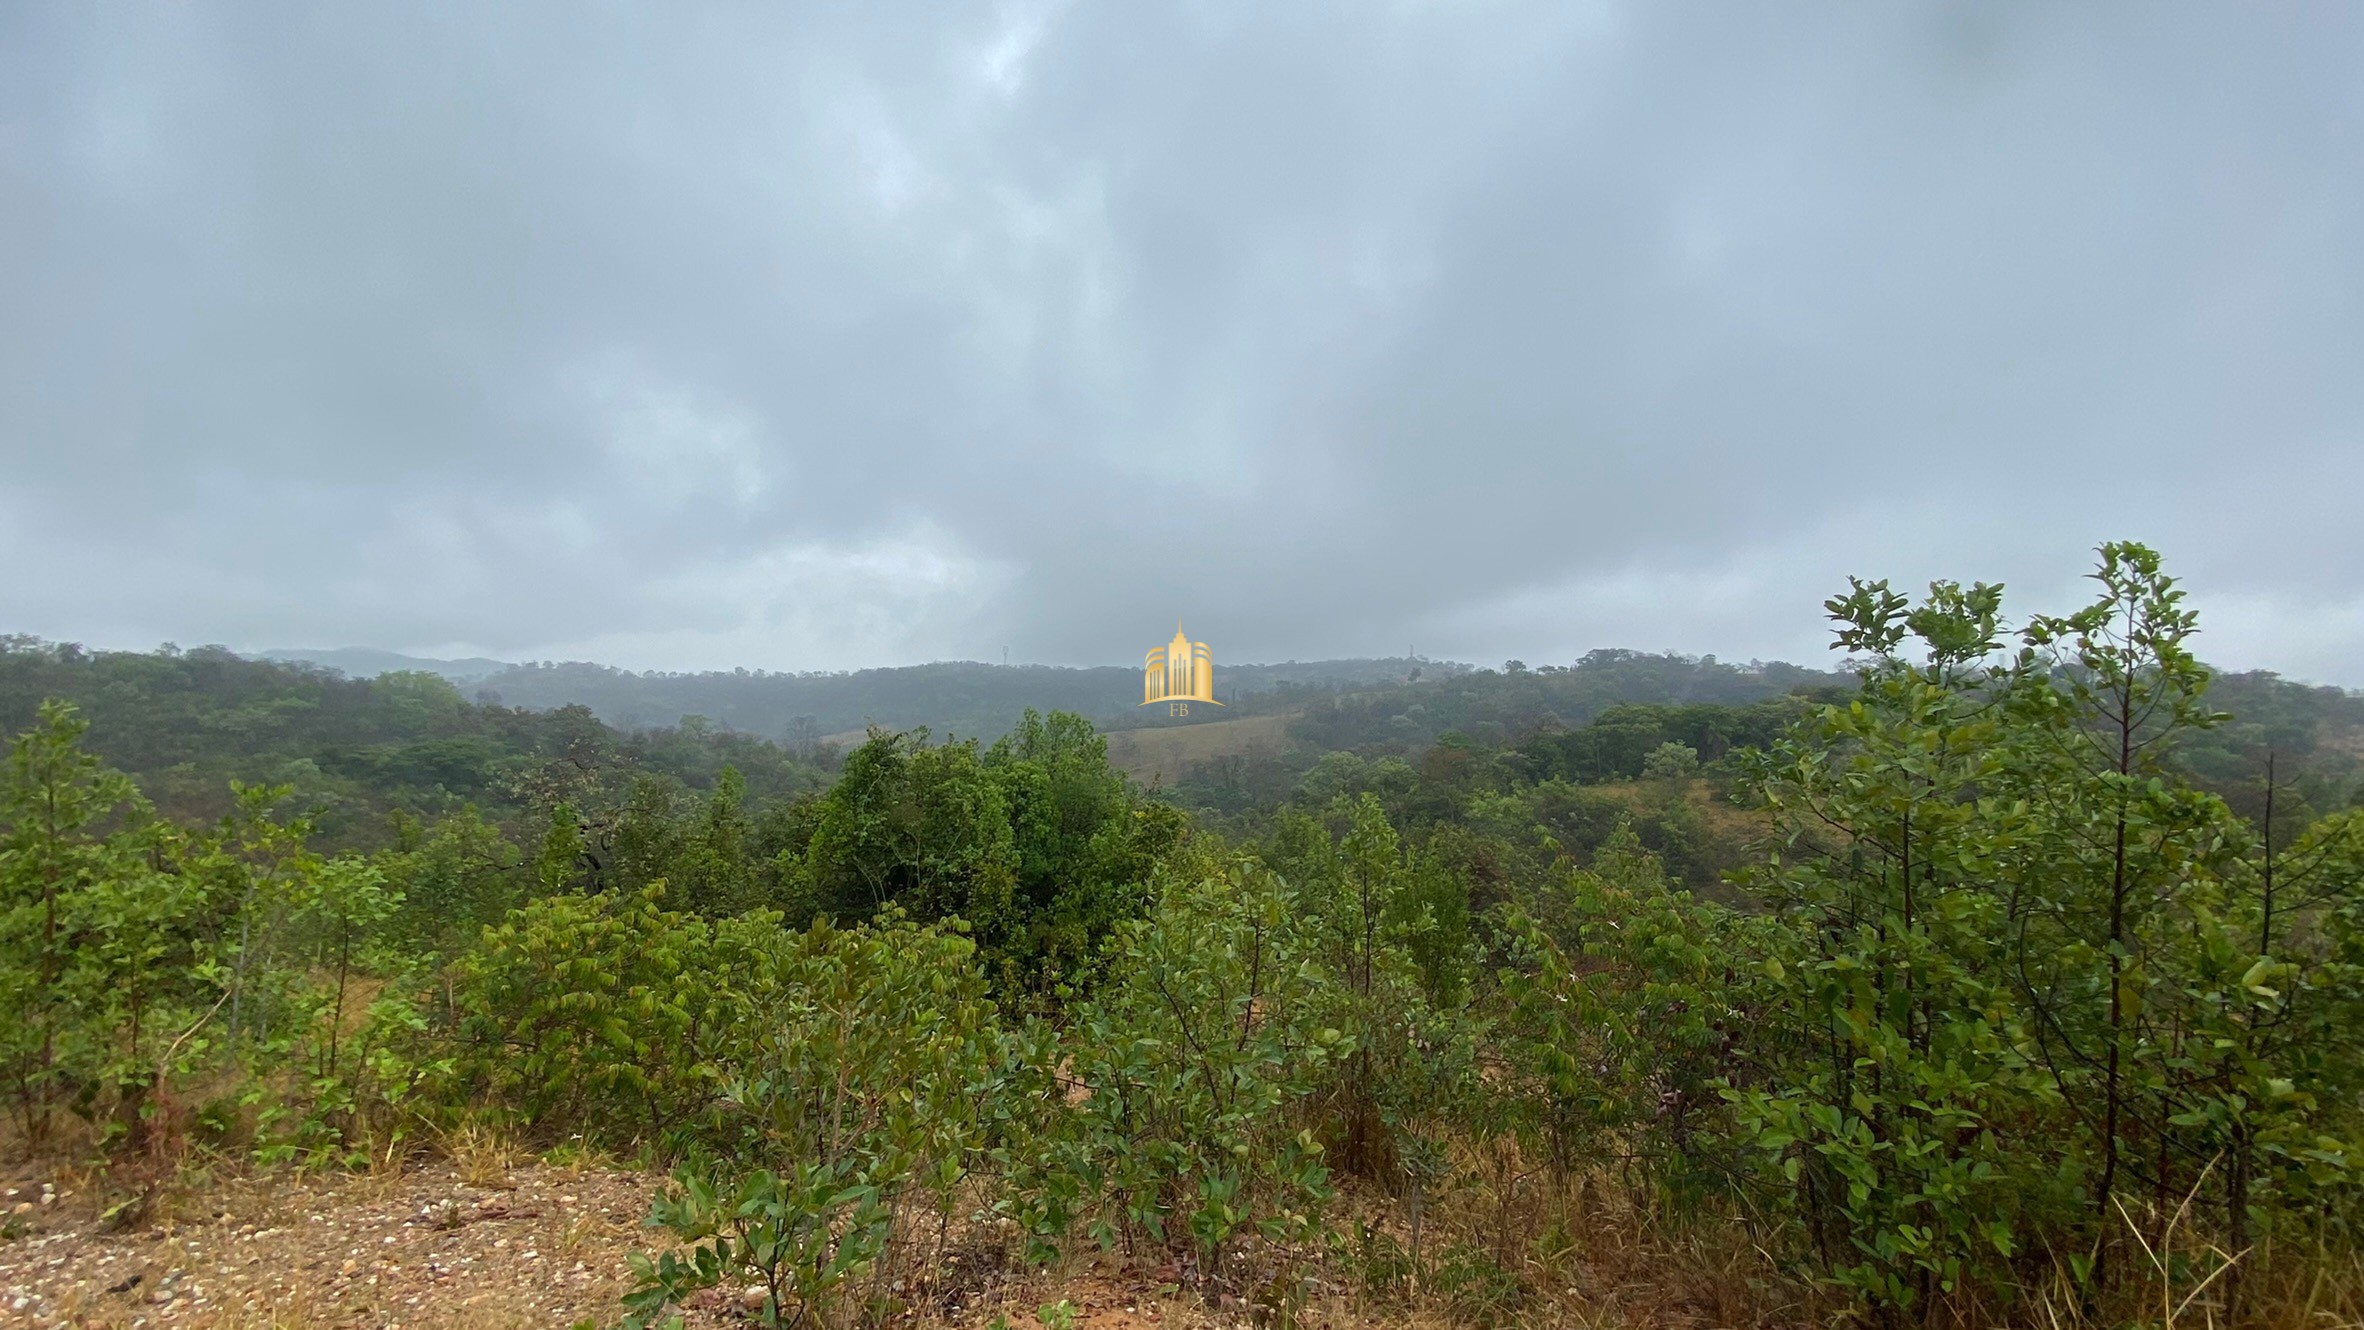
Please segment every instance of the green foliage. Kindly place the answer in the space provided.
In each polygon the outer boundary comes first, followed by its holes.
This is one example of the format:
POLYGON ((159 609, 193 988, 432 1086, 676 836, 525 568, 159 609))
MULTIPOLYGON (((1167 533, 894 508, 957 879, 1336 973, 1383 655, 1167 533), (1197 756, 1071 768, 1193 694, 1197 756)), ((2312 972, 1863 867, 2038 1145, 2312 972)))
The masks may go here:
POLYGON ((40 725, 14 743, 0 802, 0 902, 0 1053, 17 1127, 36 1150, 51 1141, 61 1107, 87 1120, 101 1149, 164 1145, 184 1124, 166 1116, 175 1079, 225 1062, 253 1078, 247 1099, 263 1105, 256 1124, 275 1154, 306 1153, 326 1134, 340 1139, 359 1126, 359 1085, 381 1095, 395 1071, 379 1035, 409 1017, 390 999, 354 1028, 348 1012, 359 979, 394 969, 379 937, 404 902, 378 867, 349 855, 327 860, 307 849, 305 823, 271 816, 284 790, 238 789, 234 813, 217 828, 194 833, 154 820, 129 781, 81 749, 85 726, 71 706, 44 707, 40 725))
POLYGON ((1938 585, 1916 610, 1881 585, 1857 583, 1850 596, 1830 603, 1843 647, 1876 654, 1858 700, 1825 709, 1767 762, 1765 792, 1787 836, 1780 857, 1753 876, 1758 895, 1780 922, 1764 957, 1767 1026, 1777 1034, 1762 1043, 1762 1082, 1732 1092, 1742 1130, 1791 1183, 1817 1257, 1833 1278, 1876 1306, 1913 1308, 1977 1278, 1992 1281, 2029 1238, 2015 1218, 2061 1161, 2015 1156, 1998 1130, 2058 1104, 2026 1063, 2027 1026, 2005 986, 2006 899, 1990 885, 2006 846, 1976 796, 2004 774, 2004 713, 1994 703, 2000 588, 1938 585), (1918 660, 1898 654, 1909 633, 1921 650, 1918 660))
MULTIPOLYGON (((398 672, 362 680, 290 663, 245 660, 217 646, 149 653, 97 652, 21 638, 0 638, 0 725, 13 732, 34 725, 45 700, 70 700, 90 723, 95 754, 136 778, 164 817, 187 825, 233 812, 229 783, 291 787, 330 848, 375 849, 386 844, 387 814, 398 811, 423 820, 457 814, 472 806, 505 824, 547 813, 546 791, 556 783, 609 780, 618 772, 644 772, 686 790, 707 789, 725 764, 738 768, 755 803, 784 798, 822 783, 826 769, 816 752, 799 753, 745 733, 653 729, 621 734, 578 705, 531 712, 464 700, 451 684, 433 675, 398 672)), ((659 725, 683 714, 674 710, 653 717, 659 725)))
POLYGON ((540 890, 555 890, 565 879, 545 887, 539 864, 529 865, 520 848, 477 811, 470 809, 426 823, 406 817, 396 819, 394 844, 372 857, 390 882, 402 890, 403 906, 386 926, 387 938, 413 956, 452 956, 472 943, 484 928, 540 890))
POLYGON ((1644 759, 1640 774, 1644 780, 1676 780, 1685 779, 1697 773, 1699 754, 1695 748, 1671 740, 1656 746, 1644 759))
POLYGON ((1830 603, 1842 646, 1869 658, 1859 698, 1822 711, 1763 766, 1763 791, 1785 833, 1782 852, 1751 879, 1781 927, 1764 947, 1760 1038, 1730 1094, 1741 1125, 1795 1205, 1815 1264, 1877 1310, 1924 1308, 1972 1283, 2003 1297, 2022 1252, 2063 1251, 2091 1306, 2103 1305, 2126 1274, 2118 1247, 2193 1201, 2223 1205, 2228 1235, 2245 1240, 2267 1189, 2345 1207, 2348 1148, 2324 1111, 2344 1094, 2354 982, 2335 922, 2359 887, 2336 827, 2309 841, 2302 887, 2269 835, 2262 843, 2221 802, 2178 779, 2176 746, 2219 720, 2202 701, 2209 678, 2185 646, 2195 623, 2155 554, 2137 545, 2102 547, 2099 598, 2073 616, 2033 618, 2006 652, 1999 587, 1937 584, 1919 606, 1874 582, 1830 603))
MULTIPOLYGON (((1141 691, 1138 665, 1077 668, 954 662, 840 672, 790 673, 742 670, 695 673, 638 673, 582 662, 527 664, 506 669, 472 686, 496 693, 512 707, 555 708, 577 703, 617 727, 636 728, 687 715, 710 717, 715 724, 808 747, 827 735, 857 733, 874 724, 993 738, 1016 726, 1027 709, 1076 713, 1111 727, 1156 723, 1135 707, 1141 691)), ((1232 711, 1293 710, 1302 698, 1401 682, 1411 662, 1367 659, 1221 667, 1221 689, 1232 711)), ((1451 677, 1467 667, 1429 662, 1425 672, 1432 678, 1451 677)))
POLYGON ((1016 861, 1016 905, 1020 922, 1008 938, 987 940, 997 951, 987 962, 998 970, 1015 968, 1038 991, 1077 990, 1092 978, 1102 945, 1120 922, 1138 916, 1148 904, 1151 877, 1182 840, 1185 820, 1169 806, 1145 800, 1107 763, 1106 740, 1082 717, 1059 712, 1043 718, 1029 709, 1015 728, 985 753, 985 766, 1008 810, 1016 861))
POLYGON ((767 948, 779 933, 775 915, 715 921, 663 908, 660 885, 633 895, 551 896, 532 902, 486 933, 480 946, 461 961, 452 982, 458 1071, 472 1104, 513 1113, 523 1124, 553 1136, 573 1134, 678 1152, 691 1136, 714 1127, 723 1085, 721 1059, 745 1034, 744 1021, 766 976, 767 948))
POLYGON ((1027 713, 1017 728, 983 753, 973 741, 929 745, 926 732, 877 733, 845 758, 842 776, 815 809, 809 843, 787 859, 793 916, 862 919, 891 904, 922 920, 962 919, 978 941, 984 965, 1005 993, 1053 994, 1088 982, 1110 930, 1145 908, 1149 877, 1182 840, 1184 820, 1170 808, 1144 800, 1106 761, 1105 741, 1079 716, 1027 713))
POLYGON ((186 751, 194 729, 226 736, 192 770, 259 774, 193 817, 158 813, 98 755, 72 706, 43 706, 0 772, 0 1094, 25 1145, 167 1159, 186 1140, 305 1166, 390 1158, 418 1129, 492 1119, 531 1139, 666 1159, 675 1183, 651 1215, 674 1249, 634 1263, 633 1324, 663 1324, 703 1288, 759 1285, 767 1325, 875 1323, 916 1310, 956 1231, 986 1242, 1002 1218, 1037 1266, 1078 1242, 1165 1262, 1211 1295, 1242 1290, 1286 1324, 1312 1287, 1301 1262, 1337 1254, 1376 1292, 1440 1297, 1464 1321, 1511 1319, 1580 1238, 1548 1199, 1620 1182, 1654 1225, 1746 1221, 1752 1242, 1868 1322, 2011 1320, 2032 1285, 2066 1279, 2093 1324, 2125 1318, 2137 1280, 2205 1288, 2218 1323, 2239 1322, 2246 1253, 2335 1240, 2356 1224, 2364 1083, 2364 824, 2322 725, 2346 700, 2249 677, 2259 716, 2225 721, 2188 644, 2195 620, 2150 550, 2108 545, 2089 607, 2008 627, 1999 588, 1938 583, 1918 602, 1866 581, 1828 603, 1858 686, 1833 691, 1820 676, 1620 653, 1329 699, 1309 726, 1385 736, 1354 751, 1256 759, 1224 778, 1233 842, 1111 770, 1103 737, 1075 714, 1027 715, 992 746, 873 731, 825 791, 817 765, 691 716, 670 732, 620 736, 581 709, 528 718, 412 675, 361 684, 199 653, 100 658, 19 643, 0 650, 0 703, 35 679, 105 680, 111 713, 156 723, 122 744, 146 763, 186 751), (2200 1255, 2142 1268, 2172 1222, 2206 1230, 2200 1255), (1331 1233, 1332 1169, 1359 1182, 1353 1234, 1331 1233), (1430 1203, 1456 1212, 1447 1238, 1423 1241, 1430 1203))
POLYGON ((20 1129, 36 1148, 50 1137, 59 1108, 70 1107, 88 1117, 111 1113, 109 1133, 143 1134, 149 1093, 181 1051, 180 1033, 202 1005, 207 952, 198 930, 204 888, 172 869, 175 840, 151 819, 131 782, 82 750, 86 724, 69 704, 43 706, 37 726, 10 745, 0 800, 0 1066, 20 1129))
POLYGON ((1583 869, 1567 864, 1509 910, 1503 934, 1509 965, 1501 975, 1504 1011, 1494 1038, 1500 1071, 1489 1086, 1497 1105, 1492 1120, 1513 1132, 1565 1176, 1596 1160, 1622 1157, 1632 1173, 1694 1195, 1713 1187, 1728 1133, 1718 1089, 1749 1016, 1752 982, 1729 958, 1764 926, 1761 921, 1691 897, 1668 884, 1660 864, 1622 824, 1583 869))
POLYGON ((1324 974, 1330 977, 1321 1018, 1352 1036, 1354 1052, 1336 1064, 1322 1098, 1336 1157, 1346 1170, 1390 1184, 1425 1185, 1438 1172, 1454 1114, 1476 1080, 1476 1047, 1464 1006, 1476 966, 1467 881, 1434 856, 1408 851, 1374 795, 1336 806, 1345 828, 1336 839, 1309 821, 1283 824, 1277 855, 1292 887, 1292 909, 1324 974))
POLYGON ((847 756, 838 782, 824 795, 800 870, 810 892, 811 913, 864 920, 892 903, 921 919, 963 918, 985 937, 1006 937, 1014 922, 1017 852, 1003 793, 984 769, 975 741, 930 744, 925 730, 894 734, 878 731, 847 756))
MULTIPOLYGON (((1614 746, 1613 730, 1629 726, 1638 730, 1629 753, 1609 759, 1582 779, 1600 779, 1612 769, 1628 777, 1637 774, 1642 757, 1658 743, 1673 737, 1715 757, 1736 744, 1680 719, 1665 729, 1669 717, 1699 703, 1737 709, 1803 688, 1827 687, 1844 681, 1836 676, 1777 662, 1739 666, 1701 658, 1608 649, 1593 651, 1572 665, 1501 671, 1479 670, 1416 685, 1326 699, 1307 708, 1292 732, 1321 749, 1355 749, 1391 743, 1427 744, 1448 733, 1522 740, 1611 719, 1624 705, 1650 709, 1621 717, 1597 737, 1614 746)), ((1768 740, 1781 724, 1777 718, 1759 736, 1768 740)))
POLYGON ((1193 1249, 1205 1276, 1218 1277, 1231 1250, 1248 1234, 1287 1244, 1312 1235, 1330 1193, 1321 1144, 1294 1108, 1354 1046, 1350 1035, 1322 1021, 1325 981, 1282 882, 1254 863, 1234 862, 1170 878, 1151 916, 1119 927, 1108 981, 1075 1017, 1073 1038, 1041 1050, 1061 1059, 1049 1071, 1073 1092, 1060 1098, 1069 1111, 1047 1116, 1036 1151, 1053 1162, 1031 1170, 1031 1189, 1016 1202, 1039 1232, 1078 1217, 1102 1244, 1128 1247, 1141 1240, 1193 1249))
POLYGON ((654 1258, 636 1251, 628 1259, 637 1286, 625 1296, 627 1330, 636 1330, 659 1321, 696 1293, 735 1278, 755 1277, 765 1292, 756 1317, 762 1326, 792 1326, 810 1319, 825 1324, 847 1284, 856 1281, 884 1253, 894 1218, 875 1185, 862 1180, 862 1170, 850 1158, 795 1165, 786 1177, 763 1168, 746 1175, 723 1193, 694 1172, 676 1180, 676 1194, 655 1201, 649 1222, 692 1244, 685 1254, 667 1250, 654 1258))
POLYGON ((700 1162, 683 1168, 674 1195, 657 1202, 650 1221, 693 1245, 689 1253, 634 1261, 640 1287, 628 1300, 635 1325, 647 1324, 697 1290, 730 1279, 754 1278, 767 1292, 758 1317, 768 1326, 830 1320, 850 1289, 870 1277, 916 1206, 947 1216, 970 1158, 983 1144, 977 1094, 998 1058, 992 1015, 967 939, 940 930, 914 927, 889 914, 875 927, 839 931, 823 923, 802 934, 777 934, 757 965, 760 976, 740 1025, 722 1041, 716 1065, 721 1109, 700 1162))

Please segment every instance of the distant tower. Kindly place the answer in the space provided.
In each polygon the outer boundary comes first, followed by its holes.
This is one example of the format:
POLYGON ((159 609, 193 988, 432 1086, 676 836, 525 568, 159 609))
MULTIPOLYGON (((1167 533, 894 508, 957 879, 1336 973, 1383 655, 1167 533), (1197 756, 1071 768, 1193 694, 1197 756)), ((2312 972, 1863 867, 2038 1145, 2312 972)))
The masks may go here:
POLYGON ((1211 650, 1206 643, 1190 641, 1178 621, 1175 637, 1163 647, 1153 649, 1145 655, 1143 706, 1157 703, 1184 704, 1195 701, 1222 706, 1213 696, 1213 671, 1211 650))

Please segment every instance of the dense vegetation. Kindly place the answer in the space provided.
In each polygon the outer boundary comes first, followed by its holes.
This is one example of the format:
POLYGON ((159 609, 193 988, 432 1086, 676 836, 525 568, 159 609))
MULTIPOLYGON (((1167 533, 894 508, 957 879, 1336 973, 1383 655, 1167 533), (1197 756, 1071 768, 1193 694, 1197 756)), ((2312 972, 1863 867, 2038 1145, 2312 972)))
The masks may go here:
MULTIPOLYGON (((146 1186, 195 1157, 336 1165, 397 1156, 460 1130, 644 1156, 677 1179, 652 1218, 672 1241, 640 1266, 630 1320, 656 1325, 701 1287, 760 1285, 766 1324, 876 1322, 921 1307, 954 1246, 984 1244, 1033 1264, 1098 1249, 1292 1321, 1317 1282, 1486 1324, 1548 1318, 1606 1211, 1709 1252, 1758 1316, 1804 1323, 2233 1324, 2358 1311, 2356 1144, 2364 1109, 2364 838, 2348 696, 2256 676, 2218 681, 2191 656, 2192 617, 2149 550, 2107 546, 2086 609, 2006 625, 1999 588, 1940 584, 1914 602, 1873 581, 1830 601, 1849 682, 1612 654, 1564 671, 1487 671, 1308 710, 1306 753, 1214 763, 1163 799, 1108 768, 1104 737, 1080 716, 1029 714, 993 744, 879 730, 828 771, 787 749, 697 726, 630 738, 587 715, 473 707, 425 681, 302 675, 308 705, 189 701, 171 679, 246 665, 201 653, 108 663, 110 686, 35 705, 0 782, 0 1083, 17 1145, 105 1162, 132 1218, 146 1186), (333 802, 247 785, 200 818, 194 783, 236 761, 313 762, 333 802), (463 777, 402 757, 430 741, 464 746, 463 777), (1602 684, 1616 671, 1691 682, 1638 697, 1602 684), (162 811, 101 756, 174 793, 162 811)), ((94 668, 66 649, 22 645, 4 658, 9 706, 94 668)))
MULTIPOLYGON (((1074 668, 951 662, 847 672, 765 672, 639 673, 586 663, 524 663, 487 674, 466 684, 470 695, 506 705, 545 709, 581 704, 609 723, 629 728, 674 724, 682 715, 702 715, 721 725, 793 744, 865 730, 872 725, 992 738, 1000 736, 1027 710, 1079 713, 1107 727, 1165 724, 1162 709, 1139 709, 1140 671, 1125 667, 1074 668)), ((1449 677, 1467 667, 1414 660, 1338 660, 1274 665, 1226 665, 1218 672, 1218 694, 1233 714, 1295 709, 1303 700, 1341 689, 1449 677)))
POLYGON ((222 648, 163 649, 153 653, 101 652, 20 637, 0 639, 0 726, 13 734, 31 727, 45 701, 70 701, 90 730, 89 750, 137 779, 145 797, 174 821, 211 820, 230 811, 232 782, 289 787, 317 828, 338 846, 382 843, 402 826, 472 808, 503 824, 547 811, 536 790, 567 780, 619 785, 647 776, 678 792, 711 788, 724 766, 733 767, 757 799, 815 788, 828 778, 825 754, 762 741, 691 716, 670 729, 617 732, 579 706, 537 711, 473 704, 446 680, 432 674, 399 671, 363 681, 296 664, 246 660, 222 648))

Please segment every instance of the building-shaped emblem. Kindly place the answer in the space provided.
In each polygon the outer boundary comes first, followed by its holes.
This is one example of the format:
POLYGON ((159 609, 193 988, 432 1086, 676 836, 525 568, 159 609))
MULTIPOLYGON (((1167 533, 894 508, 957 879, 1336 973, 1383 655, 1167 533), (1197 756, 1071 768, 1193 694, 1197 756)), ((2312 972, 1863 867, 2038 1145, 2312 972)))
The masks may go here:
POLYGON ((1211 651, 1207 644, 1189 640, 1178 622, 1176 635, 1167 645, 1150 650, 1145 657, 1143 705, 1167 703, 1170 715, 1187 715, 1187 705, 1193 701, 1222 706, 1214 697, 1211 651))

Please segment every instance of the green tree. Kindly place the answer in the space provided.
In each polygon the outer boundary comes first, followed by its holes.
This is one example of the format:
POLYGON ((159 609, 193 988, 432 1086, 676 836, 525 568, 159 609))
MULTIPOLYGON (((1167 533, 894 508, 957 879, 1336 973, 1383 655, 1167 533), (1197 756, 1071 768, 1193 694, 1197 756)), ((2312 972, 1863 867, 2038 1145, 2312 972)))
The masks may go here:
POLYGON ((322 860, 308 845, 313 823, 306 815, 282 816, 294 792, 288 786, 264 787, 232 783, 233 811, 199 846, 190 867, 203 878, 226 926, 216 946, 227 992, 226 1041, 232 1046, 267 1043, 299 977, 286 966, 289 947, 298 940, 293 928, 322 860))
MULTIPOLYGON (((374 858, 390 884, 403 898, 402 908, 388 926, 389 935, 403 939, 414 954, 451 957, 473 942, 483 927, 495 922, 536 891, 563 890, 570 878, 562 871, 543 877, 544 858, 530 864, 520 847, 471 806, 428 823, 406 817, 395 818, 395 841, 374 858)), ((579 837, 564 866, 570 869, 580 852, 579 837)))
POLYGON ((2013 813, 1990 818, 1979 793, 2005 775, 2006 730, 1996 694, 2012 687, 2010 663, 2000 661, 2000 587, 1936 583, 1918 607, 1880 582, 1855 582, 1849 595, 1828 602, 1840 646, 1868 660, 1857 700, 1824 708, 1761 764, 1759 784, 1783 838, 1778 856, 1748 875, 1758 898, 1781 926, 1768 934, 1758 1069, 1732 1091, 1742 1129, 1787 1184, 1818 1266, 1885 1318, 1915 1314, 1973 1279, 1999 1288, 2008 1262, 2029 1238, 2016 1216, 2044 1199, 2053 1167, 2036 1135, 2008 1141, 2002 1132, 2057 1103, 2020 1054, 2027 1032, 2005 976, 2006 900, 1996 881, 2014 842, 2013 813))
POLYGON ((2269 834, 2262 841, 2217 798, 2189 786, 2175 763, 2180 749, 2224 719, 2206 704, 2210 675, 2189 650, 2197 619, 2156 553, 2138 544, 2102 546, 2096 600, 2072 615, 2034 617, 2023 634, 2026 684, 2011 695, 2024 758, 2001 784, 2027 810, 2027 834, 2009 864, 2015 959, 2042 1067, 2077 1120, 2091 1214, 2090 1297, 2107 1297, 2120 1272, 2110 1258, 2128 1224, 2148 1224, 2153 1245, 2175 1207, 2230 1155, 2226 1179, 2241 1198, 2230 1232, 2245 1237, 2260 1134, 2284 1140, 2322 1077, 2295 1073, 2323 1051, 2324 989, 2338 986, 2315 942, 2325 884, 2294 883, 2269 834))
POLYGON ((1644 780, 1674 780, 1687 779, 1698 771, 1698 751, 1687 745, 1670 740, 1653 748, 1643 761, 1640 774, 1644 780))
POLYGON ((1022 969, 1025 983, 1040 992, 1072 991, 1086 983, 1106 938, 1121 921, 1139 916, 1149 902, 1151 876, 1181 840, 1187 822, 1175 809, 1141 799, 1124 775, 1108 765, 1105 738, 1083 717, 1058 711, 1044 717, 1029 709, 1017 726, 983 754, 983 767, 998 787, 1010 822, 1016 874, 1015 919, 1008 937, 996 940, 996 953, 1022 969))
POLYGON ((71 705, 54 702, 43 706, 37 726, 12 743, 0 796, 0 1053, 21 1129, 36 1148, 49 1140, 60 1105, 106 1120, 106 1132, 142 1139, 154 1084, 184 1045, 179 1035, 206 992, 201 928, 206 893, 179 870, 179 839, 154 821, 132 782, 83 750, 87 725, 71 705))
POLYGON ((1015 906, 1019 856, 1002 787, 983 766, 974 740, 931 745, 922 730, 896 734, 877 731, 847 757, 840 779, 821 799, 812 839, 800 865, 812 912, 843 920, 865 920, 892 903, 923 923, 958 917, 971 925, 992 969, 1022 946, 1023 931, 1015 906))
POLYGON ((1390 1186, 1424 1184, 1438 1168, 1459 1101, 1475 1076, 1474 1031, 1466 1024, 1463 1003, 1475 964, 1466 881, 1438 861, 1407 849, 1374 794, 1335 805, 1345 830, 1336 840, 1309 819, 1299 819, 1283 833, 1295 846, 1283 854, 1299 926, 1329 982, 1323 1020, 1346 1031, 1355 1044, 1352 1055, 1335 1064, 1326 1096, 1338 1163, 1347 1170, 1390 1186))
POLYGON ((719 915, 741 912, 759 904, 757 866, 752 855, 753 830, 744 809, 746 781, 735 766, 724 765, 694 823, 684 835, 668 875, 668 884, 678 889, 684 902, 701 913, 719 915))
MULTIPOLYGON (((0 974, 6 985, 0 992, 0 1045, 22 1129, 35 1145, 47 1139, 58 1104, 87 1088, 94 1052, 79 1008, 102 992, 105 964, 91 974, 87 948, 113 911, 139 919, 143 896, 114 887, 129 876, 145 876, 140 844, 116 833, 144 811, 132 782, 82 749, 88 726, 69 703, 44 703, 36 727, 13 741, 0 797, 6 839, 0 839, 0 974)), ((117 944, 108 960, 136 971, 153 961, 147 928, 135 924, 133 934, 117 944)))

